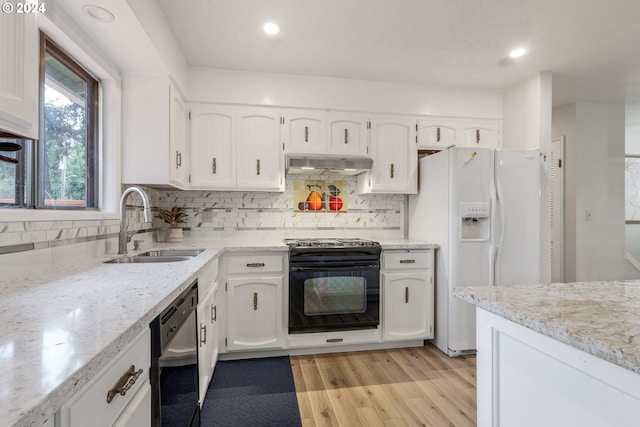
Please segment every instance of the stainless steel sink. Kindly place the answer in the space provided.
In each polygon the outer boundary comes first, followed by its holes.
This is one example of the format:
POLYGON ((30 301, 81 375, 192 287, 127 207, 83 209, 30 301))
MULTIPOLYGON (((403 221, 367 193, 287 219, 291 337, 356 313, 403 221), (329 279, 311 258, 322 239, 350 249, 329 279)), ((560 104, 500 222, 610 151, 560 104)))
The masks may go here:
POLYGON ((153 250, 142 253, 136 256, 143 257, 176 257, 174 256, 183 257, 194 257, 205 251, 202 249, 159 249, 157 250, 153 250))
POLYGON ((153 250, 133 256, 129 256, 105 261, 105 263, 123 264, 132 263, 160 263, 177 262, 189 260, 203 252, 204 252, 204 249, 161 249, 157 250, 153 250))

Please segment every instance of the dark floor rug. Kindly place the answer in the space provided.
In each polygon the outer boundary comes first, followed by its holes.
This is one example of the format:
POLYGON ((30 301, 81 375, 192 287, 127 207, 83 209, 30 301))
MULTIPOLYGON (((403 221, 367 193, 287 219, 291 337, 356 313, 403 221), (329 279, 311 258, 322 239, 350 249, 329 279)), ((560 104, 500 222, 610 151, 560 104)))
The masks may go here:
POLYGON ((202 427, 269 426, 301 426, 300 418, 292 371, 291 370, 289 356, 231 361, 221 361, 217 363, 202 409, 201 421, 202 427))

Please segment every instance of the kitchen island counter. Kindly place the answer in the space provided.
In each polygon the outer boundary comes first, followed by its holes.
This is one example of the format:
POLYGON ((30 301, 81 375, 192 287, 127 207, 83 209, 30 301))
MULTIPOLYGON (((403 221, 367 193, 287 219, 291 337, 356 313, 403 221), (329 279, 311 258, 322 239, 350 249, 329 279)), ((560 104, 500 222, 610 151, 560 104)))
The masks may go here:
POLYGON ((588 426, 636 425, 640 407, 640 281, 615 281, 521 286, 466 287, 455 289, 455 296, 476 306, 477 330, 477 368, 478 426, 504 425, 533 426, 545 425, 588 426))

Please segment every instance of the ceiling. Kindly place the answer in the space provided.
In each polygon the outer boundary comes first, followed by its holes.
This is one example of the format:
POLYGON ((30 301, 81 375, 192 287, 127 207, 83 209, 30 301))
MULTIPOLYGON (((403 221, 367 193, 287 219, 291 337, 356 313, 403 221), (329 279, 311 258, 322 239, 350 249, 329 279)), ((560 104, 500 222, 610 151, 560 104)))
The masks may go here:
POLYGON ((441 84, 462 87, 501 89, 545 71, 553 72, 554 106, 576 101, 635 104, 640 102, 640 0, 294 0, 158 0, 188 62, 191 66, 409 83, 441 84), (282 30, 277 37, 267 37, 261 29, 266 21, 276 22, 282 30), (508 52, 517 47, 525 47, 529 53, 516 60, 508 60, 508 52))

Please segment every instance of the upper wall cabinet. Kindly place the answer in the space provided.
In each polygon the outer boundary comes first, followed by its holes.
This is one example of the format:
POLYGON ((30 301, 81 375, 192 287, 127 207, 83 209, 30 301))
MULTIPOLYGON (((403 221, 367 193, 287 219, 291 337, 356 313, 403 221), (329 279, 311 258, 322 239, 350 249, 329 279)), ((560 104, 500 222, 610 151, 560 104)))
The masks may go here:
POLYGON ((192 155, 191 186, 195 188, 236 189, 236 133, 237 111, 229 107, 218 107, 209 105, 193 104, 192 109, 191 151, 192 155))
POLYGON ((160 77, 141 75, 124 75, 123 80, 123 112, 122 171, 123 183, 148 185, 158 187, 172 187, 185 190, 188 186, 189 162, 188 143, 189 137, 188 110, 183 97, 168 77, 160 77))
POLYGON ((497 149, 501 148, 501 121, 492 119, 467 119, 440 117, 431 117, 418 120, 418 149, 442 149, 454 145, 468 147, 475 147, 492 148, 497 149))
POLYGON ((285 144, 285 150, 287 153, 308 154, 323 154, 328 152, 327 123, 327 117, 326 112, 322 112, 310 110, 292 110, 285 112, 283 120, 284 124, 283 137, 285 144))
POLYGON ((1 13, 0 18, 0 79, 0 129, 29 138, 38 139, 38 86, 39 64, 38 32, 35 14, 1 13))
POLYGON ((191 147, 192 157, 191 188, 226 190, 284 191, 284 163, 281 139, 282 119, 280 115, 268 109, 246 107, 224 106, 212 104, 193 104, 192 109, 192 130, 191 147))
POLYGON ((281 141, 281 115, 266 109, 247 108, 241 110, 238 116, 237 151, 237 185, 238 189, 257 190, 284 191, 284 162, 281 141))
POLYGON ((329 143, 329 154, 346 155, 363 156, 368 154, 368 117, 363 114, 352 113, 330 112, 328 115, 328 124, 330 136, 329 143))
POLYGON ((390 193, 413 194, 417 193, 417 161, 416 138, 416 121, 396 118, 374 117, 371 122, 371 156, 373 160, 373 169, 369 172, 358 175, 358 193, 390 193))

